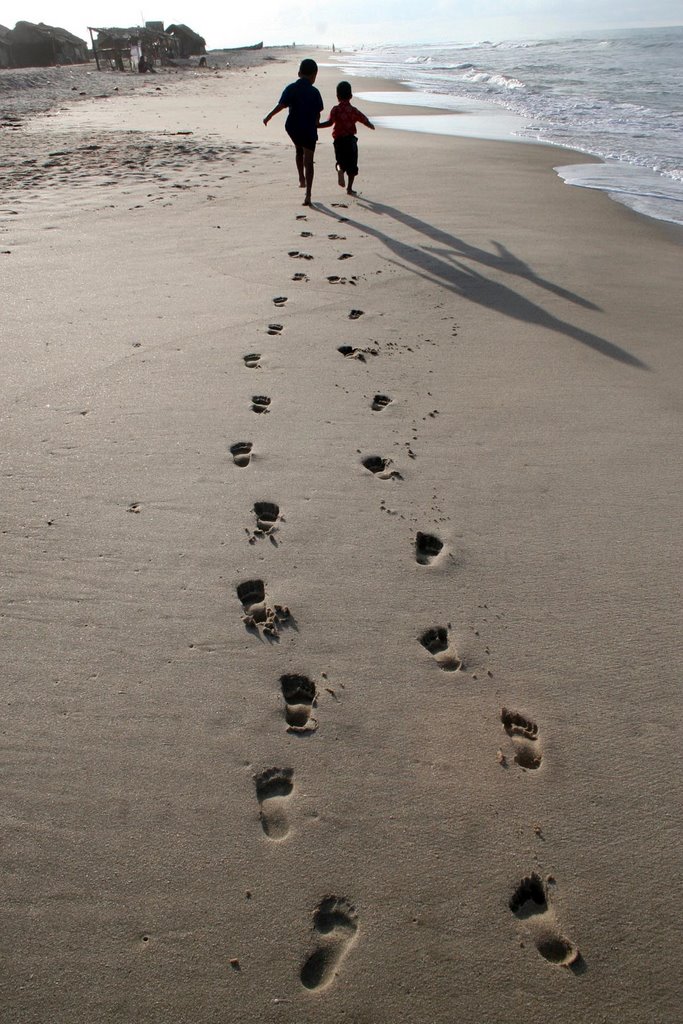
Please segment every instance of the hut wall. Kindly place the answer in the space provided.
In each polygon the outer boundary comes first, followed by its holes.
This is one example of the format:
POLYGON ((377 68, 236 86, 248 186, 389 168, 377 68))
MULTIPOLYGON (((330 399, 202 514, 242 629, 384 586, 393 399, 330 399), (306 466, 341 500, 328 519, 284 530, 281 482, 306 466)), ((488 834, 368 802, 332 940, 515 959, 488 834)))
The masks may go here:
POLYGON ((87 44, 64 30, 42 24, 36 25, 26 22, 18 22, 15 28, 9 35, 12 46, 12 56, 14 65, 18 67, 37 67, 87 62, 87 44))

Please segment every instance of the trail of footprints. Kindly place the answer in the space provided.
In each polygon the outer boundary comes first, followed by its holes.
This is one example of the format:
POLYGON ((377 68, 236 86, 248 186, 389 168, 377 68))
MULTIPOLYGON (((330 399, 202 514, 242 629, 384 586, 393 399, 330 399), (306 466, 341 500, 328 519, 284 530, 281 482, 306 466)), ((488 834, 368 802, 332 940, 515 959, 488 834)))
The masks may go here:
MULTIPOLYGON (((320 900, 313 914, 311 942, 300 966, 300 983, 306 991, 323 991, 332 983, 358 932, 357 911, 345 896, 327 895, 320 900)), ((253 779, 261 829, 269 842, 280 843, 292 834, 292 809, 296 799, 295 768, 272 766, 258 770, 253 779)), ((247 631, 262 639, 278 642, 283 629, 296 627, 295 620, 288 607, 272 601, 265 581, 260 578, 244 579, 236 585, 236 596, 242 608, 242 620, 247 631)), ((304 673, 284 673, 279 678, 283 725, 287 735, 305 737, 318 730, 317 708, 318 694, 316 683, 304 673)), ((250 545, 266 538, 277 546, 276 534, 284 520, 279 505, 271 500, 260 500, 253 503, 253 527, 246 530, 250 545)), ((230 453, 236 468, 248 468, 254 457, 254 442, 241 440, 230 445, 230 453)), ((391 468, 391 460, 380 457, 366 457, 364 466, 383 479, 402 479, 399 472, 391 468)), ((251 410, 260 416, 269 413, 272 407, 271 396, 256 394, 251 396, 251 410)), ((242 357, 245 370, 262 369, 262 352, 250 352, 242 357)), ((271 337, 281 337, 286 327, 281 323, 269 323, 265 332, 271 337)), ((312 255, 292 249, 290 258, 313 260, 312 255)), ((283 308, 289 300, 284 295, 272 299, 276 307, 283 308)), ((298 271, 291 280, 302 283, 309 281, 308 275, 298 271)), ((358 319, 364 314, 359 310, 351 310, 349 319, 358 319)), ((300 237, 311 238, 313 232, 303 231, 300 237)), ((349 253, 339 258, 351 258, 349 253)))
MULTIPOLYGON (((314 909, 309 947, 302 960, 299 975, 303 989, 320 993, 332 984, 359 935, 358 911, 346 896, 325 895, 314 909)), ((542 958, 551 964, 574 969, 582 961, 578 948, 562 933, 548 895, 555 882, 551 875, 545 881, 536 871, 520 880, 508 900, 509 910, 520 923, 524 939, 532 943, 542 958)), ((269 767, 259 770, 253 778, 261 828, 268 842, 280 843, 292 835, 291 815, 296 799, 295 770, 291 767, 269 767)), ((271 602, 264 580, 256 578, 239 582, 235 588, 246 630, 262 639, 278 643, 282 630, 298 628, 289 607, 271 602)), ((505 768, 511 763, 525 773, 538 771, 543 759, 538 725, 527 716, 503 706, 499 719, 505 739, 505 748, 498 751, 498 762, 505 768)), ((280 675, 279 686, 284 729, 289 736, 310 736, 318 730, 316 683, 304 674, 289 673, 280 675)), ((417 638, 423 650, 442 672, 463 674, 464 664, 447 625, 426 627, 417 638)), ((284 519, 277 503, 263 499, 252 506, 254 528, 246 530, 251 545, 266 538, 277 547, 276 535, 284 519)), ((414 542, 414 559, 419 567, 436 568, 447 556, 446 544, 436 533, 417 531, 414 542)), ((361 455, 362 468, 378 481, 403 481, 404 477, 389 458, 378 454, 361 455)), ((229 446, 235 467, 248 468, 255 456, 253 441, 239 441, 229 446)), ((378 349, 342 345, 337 349, 342 356, 364 362, 368 355, 378 356, 378 349)), ((251 410, 260 415, 271 412, 271 396, 252 395, 251 410)), ((382 413, 394 401, 388 394, 376 393, 370 403, 371 412, 382 413)), ((247 370, 262 369, 262 353, 249 353, 242 358, 247 370)), ((282 336, 285 325, 271 322, 266 333, 272 337, 282 336)), ((313 261, 313 255, 291 249, 288 257, 313 261)), ((297 283, 309 283, 308 275, 298 271, 291 279, 297 283)), ((289 300, 284 296, 275 296, 272 301, 277 308, 283 308, 289 300)), ((360 320, 365 312, 353 308, 348 314, 349 320, 360 320)), ((350 259, 354 254, 345 252, 336 257, 341 260, 350 259)), ((313 238, 313 233, 307 230, 300 232, 302 238, 313 238)), ((331 283, 342 281, 337 274, 326 278, 331 283)), ((344 237, 330 232, 327 239, 334 241, 344 237)), ((305 213, 297 216, 297 220, 306 221, 305 213)))

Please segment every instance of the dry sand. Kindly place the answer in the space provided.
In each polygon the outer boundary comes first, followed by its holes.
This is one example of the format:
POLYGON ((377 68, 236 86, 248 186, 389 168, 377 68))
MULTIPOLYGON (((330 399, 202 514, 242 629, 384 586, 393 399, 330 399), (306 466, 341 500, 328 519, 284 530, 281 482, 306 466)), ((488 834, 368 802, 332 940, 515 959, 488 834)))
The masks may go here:
MULTIPOLYGON (((5 133, 0 199, 3 301, 2 724, 0 991, 3 1024, 100 1022, 346 1024, 673 1023, 681 1006, 680 912, 674 886, 680 870, 679 559, 681 375, 680 236, 597 195, 567 187, 552 172, 557 150, 384 131, 361 134, 361 197, 348 201, 336 183, 329 135, 319 146, 313 210, 303 211, 282 119, 260 124, 296 68, 293 62, 243 73, 167 78, 119 100, 91 100, 5 133)), ((337 72, 324 69, 318 83, 330 106, 337 72)))

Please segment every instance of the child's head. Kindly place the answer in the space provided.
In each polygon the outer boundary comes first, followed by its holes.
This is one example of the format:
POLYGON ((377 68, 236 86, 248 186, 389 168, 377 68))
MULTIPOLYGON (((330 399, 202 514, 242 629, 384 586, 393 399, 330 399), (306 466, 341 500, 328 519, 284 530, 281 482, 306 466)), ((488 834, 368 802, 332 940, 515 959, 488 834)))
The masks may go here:
POLYGON ((300 78, 307 78, 312 81, 314 80, 317 75, 318 69, 317 63, 312 58, 308 58, 301 61, 301 62, 298 74, 300 78))
POLYGON ((350 83, 346 81, 342 81, 337 84, 336 93, 338 101, 349 100, 352 98, 352 89, 350 83))

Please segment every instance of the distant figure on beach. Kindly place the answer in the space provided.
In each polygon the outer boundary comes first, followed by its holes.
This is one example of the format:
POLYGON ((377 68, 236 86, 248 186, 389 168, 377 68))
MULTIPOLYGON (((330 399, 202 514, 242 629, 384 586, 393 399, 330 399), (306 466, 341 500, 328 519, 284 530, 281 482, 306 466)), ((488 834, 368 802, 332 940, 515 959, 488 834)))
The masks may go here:
POLYGON ((302 60, 298 74, 298 80, 288 85, 284 90, 278 104, 264 119, 265 126, 274 115, 287 108, 289 112, 285 124, 285 128, 295 146, 296 164, 299 177, 299 186, 305 190, 304 206, 311 206, 311 194, 314 175, 314 154, 318 137, 317 130, 320 120, 320 114, 324 106, 320 92, 314 86, 318 71, 318 67, 315 61, 311 58, 302 60))
POLYGON ((131 39, 130 54, 131 70, 135 72, 139 71, 139 67, 142 56, 142 49, 136 38, 131 39))
POLYGON ((331 111, 328 120, 320 123, 319 128, 332 127, 338 182, 341 188, 346 187, 347 194, 354 195, 353 182, 358 173, 358 148, 355 125, 359 122, 374 131, 375 127, 363 113, 351 104, 352 90, 350 83, 343 81, 337 85, 336 94, 339 102, 331 111), (345 174, 348 179, 348 185, 345 179, 345 174))

